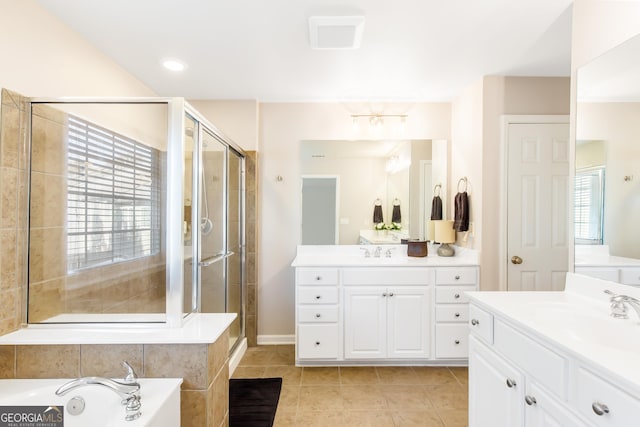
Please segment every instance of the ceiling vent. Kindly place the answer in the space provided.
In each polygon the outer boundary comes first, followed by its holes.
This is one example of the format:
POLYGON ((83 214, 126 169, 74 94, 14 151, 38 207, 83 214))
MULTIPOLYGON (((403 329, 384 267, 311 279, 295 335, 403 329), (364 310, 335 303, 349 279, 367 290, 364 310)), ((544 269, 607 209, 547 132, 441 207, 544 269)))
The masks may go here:
POLYGON ((313 49, 356 49, 360 47, 365 20, 365 16, 315 16, 309 18, 310 44, 313 49))

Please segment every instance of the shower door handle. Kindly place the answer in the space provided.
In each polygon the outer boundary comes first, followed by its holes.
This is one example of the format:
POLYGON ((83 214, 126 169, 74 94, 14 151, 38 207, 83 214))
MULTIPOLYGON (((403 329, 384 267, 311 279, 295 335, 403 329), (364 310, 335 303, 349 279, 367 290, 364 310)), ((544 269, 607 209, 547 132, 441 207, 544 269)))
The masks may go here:
POLYGON ((218 254, 211 257, 205 259, 199 262, 199 266, 202 267, 207 267, 211 265, 217 261, 227 256, 225 255, 227 254, 218 254))
POLYGON ((230 251, 225 252, 227 253, 221 253, 205 259, 199 262, 199 266, 203 267, 207 267, 211 265, 217 261, 224 258, 230 257, 230 256, 234 255, 234 252, 230 251))

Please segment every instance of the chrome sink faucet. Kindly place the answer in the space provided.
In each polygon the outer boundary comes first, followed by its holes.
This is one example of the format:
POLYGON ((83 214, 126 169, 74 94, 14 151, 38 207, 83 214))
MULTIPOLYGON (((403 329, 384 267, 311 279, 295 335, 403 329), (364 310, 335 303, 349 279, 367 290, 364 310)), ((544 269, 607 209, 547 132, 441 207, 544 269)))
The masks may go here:
POLYGON ((382 247, 378 246, 377 246, 374 253, 374 257, 378 258, 381 257, 382 247))
POLYGON ((640 320, 640 300, 630 296, 616 294, 608 290, 603 291, 610 296, 610 300, 611 316, 615 318, 628 319, 628 310, 627 306, 631 306, 635 311, 640 320))
POLYGON ((77 388, 89 385, 99 385, 107 388, 113 391, 122 398, 121 404, 125 406, 126 414, 125 421, 133 421, 141 416, 141 407, 139 390, 141 385, 137 382, 137 375, 129 363, 123 360, 122 364, 127 370, 127 374, 122 382, 102 377, 84 377, 72 380, 64 384, 56 390, 55 395, 62 396, 77 388))

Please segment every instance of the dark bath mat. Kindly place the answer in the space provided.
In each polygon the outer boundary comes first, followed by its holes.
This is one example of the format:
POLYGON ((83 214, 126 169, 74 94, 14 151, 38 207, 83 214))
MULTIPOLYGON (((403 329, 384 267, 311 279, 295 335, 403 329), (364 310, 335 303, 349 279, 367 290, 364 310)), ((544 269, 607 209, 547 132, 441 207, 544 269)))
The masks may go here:
POLYGON ((274 420, 282 384, 282 378, 266 378, 262 379, 229 379, 229 427, 272 427, 274 420))

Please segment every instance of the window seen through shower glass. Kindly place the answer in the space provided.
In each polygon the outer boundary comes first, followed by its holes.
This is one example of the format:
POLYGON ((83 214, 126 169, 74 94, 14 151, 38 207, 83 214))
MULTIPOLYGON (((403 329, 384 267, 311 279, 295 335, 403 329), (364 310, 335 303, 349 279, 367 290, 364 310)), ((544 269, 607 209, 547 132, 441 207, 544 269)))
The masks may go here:
POLYGON ((68 122, 67 139, 68 143, 67 158, 68 165, 67 188, 67 254, 68 272, 158 254, 160 250, 159 150, 81 119, 70 116, 68 122))
POLYGON ((166 177, 168 125, 168 103, 33 103, 31 114, 31 155, 29 215, 28 323, 101 322, 161 322, 165 320, 166 306, 166 268, 164 234, 167 186, 166 177))

